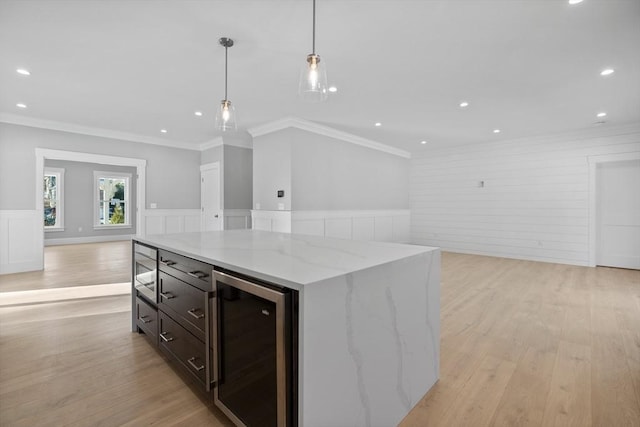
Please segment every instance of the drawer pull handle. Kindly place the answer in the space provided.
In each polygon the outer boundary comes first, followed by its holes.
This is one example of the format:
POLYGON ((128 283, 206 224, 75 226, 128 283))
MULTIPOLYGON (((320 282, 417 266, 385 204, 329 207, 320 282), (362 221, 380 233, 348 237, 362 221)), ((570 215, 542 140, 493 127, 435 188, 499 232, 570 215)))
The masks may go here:
POLYGON ((167 299, 171 299, 175 297, 174 295, 173 295, 169 292, 164 292, 166 293, 160 292, 161 297, 167 299))
POLYGON ((205 367, 204 365, 198 366, 194 363, 196 358, 197 357, 193 357, 187 360, 187 361, 196 371, 200 371, 204 369, 205 367))
POLYGON ((146 324, 152 322, 152 320, 145 320, 150 316, 145 315, 144 316, 140 316, 139 319, 140 321, 141 319, 142 323, 146 324))
POLYGON ((166 266, 171 266, 177 263, 171 260, 160 260, 161 263, 166 266))
POLYGON ((165 342, 170 342, 174 340, 174 338, 172 337, 168 337, 168 339, 165 335, 167 334, 167 332, 163 332, 159 334, 160 338, 165 342))
POLYGON ((189 310, 186 312, 196 319, 200 319, 205 317, 204 314, 199 314, 194 312, 199 309, 196 308, 193 308, 189 310))
POLYGON ((205 273, 200 271, 191 271, 193 272, 188 272, 188 275, 198 279, 202 279, 209 276, 205 273))

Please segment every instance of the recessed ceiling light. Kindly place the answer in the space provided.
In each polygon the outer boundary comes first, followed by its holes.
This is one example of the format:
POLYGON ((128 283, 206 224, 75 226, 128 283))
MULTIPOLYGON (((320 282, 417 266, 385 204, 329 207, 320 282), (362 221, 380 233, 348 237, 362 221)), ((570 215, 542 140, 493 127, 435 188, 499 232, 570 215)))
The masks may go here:
POLYGON ((597 118, 598 116, 599 118, 607 116, 607 113, 605 112, 601 112, 597 114, 597 118))
POLYGON ((581 3, 584 0, 570 0, 567 2, 571 5, 573 5, 581 3))
POLYGON ((376 122, 374 125, 377 127, 380 127, 382 124, 380 122, 376 122))
POLYGON ((16 107, 24 109, 27 108, 27 105, 23 103, 18 103, 17 102, 16 107))
POLYGON ((611 68, 607 68, 607 69, 602 70, 600 74, 602 76, 607 76, 612 74, 616 71, 615 70, 611 68))
POLYGON ((29 76, 31 73, 26 69, 19 68, 15 70, 17 71, 16 72, 22 75, 29 76))
POLYGON ((336 86, 331 86, 328 88, 329 92, 330 92, 334 93, 338 91, 336 90, 338 90, 336 86))
POLYGON ((496 134, 501 132, 501 130, 499 129, 495 129, 494 128, 493 133, 497 133, 496 134))
POLYGON ((463 101, 461 102, 460 102, 459 106, 462 108, 464 108, 470 105, 469 104, 467 101, 463 101))
POLYGON ((204 114, 200 111, 196 111, 193 113, 197 116, 201 116, 204 114))
POLYGON ((167 133, 167 130, 165 129, 161 129, 160 132, 163 133, 167 133))
POLYGON ((422 140, 421 143, 422 144, 424 145, 428 143, 427 142, 426 140, 422 140))

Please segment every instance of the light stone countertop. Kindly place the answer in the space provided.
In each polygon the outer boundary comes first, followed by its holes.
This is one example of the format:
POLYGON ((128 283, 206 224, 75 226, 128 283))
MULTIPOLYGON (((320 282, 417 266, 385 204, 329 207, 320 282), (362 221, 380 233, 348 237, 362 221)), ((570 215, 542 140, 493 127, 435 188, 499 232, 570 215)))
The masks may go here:
POLYGON ((350 240, 252 230, 227 230, 220 231, 196 232, 135 237, 134 240, 244 274, 299 290, 305 286, 335 277, 436 250, 432 247, 402 244, 350 240))

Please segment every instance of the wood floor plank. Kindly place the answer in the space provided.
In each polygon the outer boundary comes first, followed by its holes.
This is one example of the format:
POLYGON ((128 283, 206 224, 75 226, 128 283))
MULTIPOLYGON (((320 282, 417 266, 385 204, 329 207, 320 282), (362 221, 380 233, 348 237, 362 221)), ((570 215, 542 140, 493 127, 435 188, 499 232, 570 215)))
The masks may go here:
POLYGON ((482 361, 472 376, 465 385, 461 393, 456 396, 453 406, 440 421, 441 425, 460 426, 474 426, 481 427, 490 425, 491 420, 516 367, 515 363, 490 356, 486 356, 482 361))
POLYGON ((529 347, 517 365, 513 375, 506 387, 491 423, 494 426, 529 426, 533 427, 541 425, 547 401, 547 396, 549 392, 552 374, 556 358, 556 353, 543 351, 533 347, 529 347))
POLYGON ((588 346, 561 341, 559 347, 551 379, 551 384, 545 407, 542 424, 543 426, 566 427, 576 427, 592 425, 591 398, 591 348, 588 346))

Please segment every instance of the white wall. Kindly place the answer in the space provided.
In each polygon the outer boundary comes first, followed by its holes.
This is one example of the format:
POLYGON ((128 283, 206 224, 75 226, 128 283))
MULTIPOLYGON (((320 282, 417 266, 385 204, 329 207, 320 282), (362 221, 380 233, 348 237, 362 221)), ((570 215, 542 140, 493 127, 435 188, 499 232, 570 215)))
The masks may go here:
POLYGON ((254 210, 259 202, 261 210, 279 210, 278 203, 284 204, 284 210, 304 211, 309 210, 342 210, 407 209, 409 205, 409 159, 404 157, 302 129, 286 128, 254 138, 253 169, 253 196, 254 210), (277 190, 285 190, 284 198, 277 198, 277 190))
POLYGON ((258 137, 254 139, 253 158, 253 198, 253 208, 264 210, 279 210, 279 203, 284 205, 282 210, 291 210, 292 188, 291 140, 284 130, 271 134, 258 137), (284 197, 278 199, 277 190, 284 190, 284 197))
POLYGON ((603 128, 587 133, 505 141, 463 146, 414 154, 411 163, 411 234, 414 243, 437 246, 450 251, 582 265, 589 265, 589 216, 590 202, 589 159, 598 156, 620 153, 640 152, 640 125, 611 129, 603 128))

